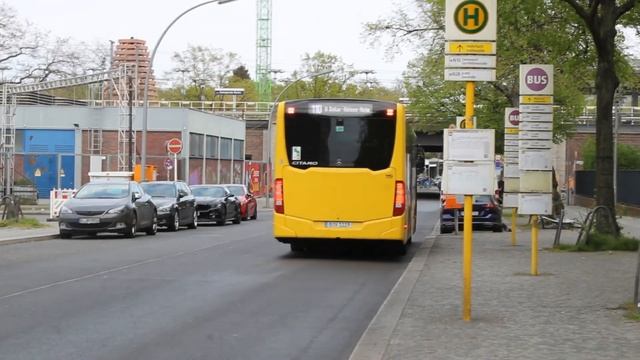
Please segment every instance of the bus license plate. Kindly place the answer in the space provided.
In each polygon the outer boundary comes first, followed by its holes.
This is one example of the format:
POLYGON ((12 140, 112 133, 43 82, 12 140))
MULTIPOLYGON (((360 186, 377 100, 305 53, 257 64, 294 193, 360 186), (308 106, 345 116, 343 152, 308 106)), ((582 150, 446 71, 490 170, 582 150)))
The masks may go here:
POLYGON ((79 221, 80 224, 95 224, 100 222, 100 219, 98 218, 80 218, 79 221))
POLYGON ((352 224, 351 222, 342 222, 329 221, 325 222, 325 227, 328 228, 351 228, 352 224))

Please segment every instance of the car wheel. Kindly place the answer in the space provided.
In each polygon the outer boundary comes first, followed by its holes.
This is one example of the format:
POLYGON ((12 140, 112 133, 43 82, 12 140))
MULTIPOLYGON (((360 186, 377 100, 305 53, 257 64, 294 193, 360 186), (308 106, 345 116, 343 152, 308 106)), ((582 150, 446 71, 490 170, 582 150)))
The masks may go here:
POLYGON ((59 234, 61 239, 70 239, 72 236, 70 232, 64 231, 60 231, 60 233, 59 234))
POLYGON ((215 223, 220 226, 224 226, 226 223, 226 211, 224 210, 222 210, 220 220, 219 220, 215 223))
POLYGON ((168 229, 171 231, 176 231, 178 230, 180 225, 178 212, 177 209, 174 213, 173 220, 168 226, 168 229))
POLYGON ((198 225, 198 218, 197 213, 194 209, 193 213, 193 217, 192 221, 188 226, 189 229, 196 229, 198 225))
POLYGON ((453 229, 451 229, 447 227, 441 226, 440 231, 441 234, 445 234, 453 232, 453 229))
POLYGON ((157 217, 157 213, 154 212, 151 226, 147 229, 146 234, 149 235, 156 235, 157 231, 157 224, 158 222, 157 217))
POLYGON ((254 212, 252 216, 250 217, 252 220, 256 220, 257 218, 257 207, 258 206, 254 207, 254 212))
POLYGON ((237 207, 236 210, 236 215, 234 219, 233 220, 233 224, 240 224, 242 219, 241 214, 240 207, 237 207))
POLYGON ((495 224, 494 226, 493 224, 492 231, 495 232, 503 232, 504 227, 503 226, 502 224, 495 224))
POLYGON ((137 218, 137 217, 134 212, 134 215, 130 225, 129 225, 124 234, 126 238, 134 238, 136 234, 137 218))

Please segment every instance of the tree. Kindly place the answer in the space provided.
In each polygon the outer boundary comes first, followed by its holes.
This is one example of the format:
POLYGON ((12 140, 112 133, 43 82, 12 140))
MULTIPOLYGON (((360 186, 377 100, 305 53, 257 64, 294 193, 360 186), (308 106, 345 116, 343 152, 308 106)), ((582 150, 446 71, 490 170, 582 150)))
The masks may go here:
MULTIPOLYGON (((636 6, 637 0, 627 0, 618 2, 614 0, 591 0, 587 1, 569 0, 561 0, 570 6, 584 23, 592 38, 597 56, 596 77, 595 75, 596 100, 596 205, 608 207, 613 215, 613 225, 602 219, 598 220, 598 231, 618 235, 620 230, 615 217, 615 203, 613 177, 613 121, 612 114, 614 95, 621 82, 616 71, 616 64, 620 62, 620 53, 616 38, 617 33, 616 26, 625 22, 624 17, 638 19, 639 15, 636 6), (631 12, 635 8, 636 12, 631 12)), ((635 22, 636 32, 640 24, 635 22)))
POLYGON ((251 78, 248 69, 243 65, 242 65, 234 69, 232 73, 233 77, 244 80, 251 80, 251 78))
POLYGON ((196 100, 200 100, 200 98, 208 93, 212 93, 211 88, 222 86, 228 79, 234 70, 240 66, 238 54, 230 52, 223 53, 222 50, 201 46, 188 45, 187 50, 174 53, 172 60, 175 65, 172 71, 165 74, 166 77, 172 79, 174 85, 179 84, 183 88, 185 93, 190 92, 187 88, 191 87, 195 89, 198 95, 196 100))
MULTIPOLYGON (((521 63, 556 63, 555 80, 555 101, 559 108, 554 117, 554 135, 556 141, 561 141, 573 128, 573 118, 579 114, 584 104, 583 92, 591 82, 590 72, 595 54, 589 46, 587 35, 583 28, 561 16, 571 12, 566 9, 559 9, 546 2, 534 0, 500 0, 498 4, 498 43, 497 82, 477 83, 476 98, 476 113, 479 127, 497 129, 497 144, 501 144, 504 107, 518 106, 519 96, 518 68, 521 63)), ((384 34, 391 38, 392 47, 401 47, 404 42, 419 43, 423 47, 418 57, 411 62, 405 76, 406 87, 412 102, 410 109, 418 118, 418 128, 424 131, 440 131, 455 121, 455 116, 464 114, 464 84, 457 82, 445 82, 443 78, 444 66, 444 2, 433 0, 421 1, 417 0, 415 16, 411 17, 403 10, 390 19, 368 24, 365 29, 366 34, 377 41, 384 34)))
MULTIPOLYGON (((352 64, 347 64, 337 55, 317 51, 314 55, 306 54, 302 57, 302 63, 299 69, 292 74, 291 79, 297 79, 309 74, 313 74, 328 70, 334 71, 326 75, 309 78, 298 82, 282 96, 281 100, 296 98, 312 98, 325 97, 348 98, 365 98, 396 101, 403 94, 395 89, 389 89, 383 86, 375 79, 363 79, 359 78, 365 72, 355 69, 352 64)), ((273 90, 277 95, 287 84, 282 85, 276 84, 273 90)))
POLYGON ((86 73, 94 70, 95 61, 87 61, 92 53, 83 51, 85 44, 75 42, 67 38, 58 38, 51 40, 49 36, 28 22, 19 19, 15 10, 4 2, 0 4, 0 67, 2 71, 2 82, 14 84, 43 81, 86 73))

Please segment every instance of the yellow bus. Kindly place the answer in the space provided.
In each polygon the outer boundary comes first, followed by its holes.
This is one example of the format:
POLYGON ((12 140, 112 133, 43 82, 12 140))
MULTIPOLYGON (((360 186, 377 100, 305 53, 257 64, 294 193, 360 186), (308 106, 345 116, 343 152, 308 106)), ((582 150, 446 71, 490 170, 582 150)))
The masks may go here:
POLYGON ((278 241, 289 244, 293 252, 303 251, 309 244, 336 240, 340 241, 363 240, 385 241, 391 244, 399 254, 404 254, 416 227, 415 135, 406 122, 404 105, 387 101, 344 99, 305 99, 278 103, 275 127, 274 172, 274 209, 273 232, 278 241))

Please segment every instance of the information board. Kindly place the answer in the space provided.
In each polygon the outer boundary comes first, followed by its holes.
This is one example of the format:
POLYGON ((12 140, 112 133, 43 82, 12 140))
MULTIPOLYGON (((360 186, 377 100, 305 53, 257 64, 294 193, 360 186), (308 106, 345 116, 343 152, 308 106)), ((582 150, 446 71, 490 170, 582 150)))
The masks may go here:
POLYGON ((493 161, 495 158, 495 133, 494 129, 444 129, 444 160, 463 161, 493 161))
POLYGON ((442 191, 445 194, 460 195, 494 195, 496 186, 495 173, 495 165, 494 161, 489 161, 485 162, 475 162, 471 163, 453 162, 445 162, 443 170, 442 191))

